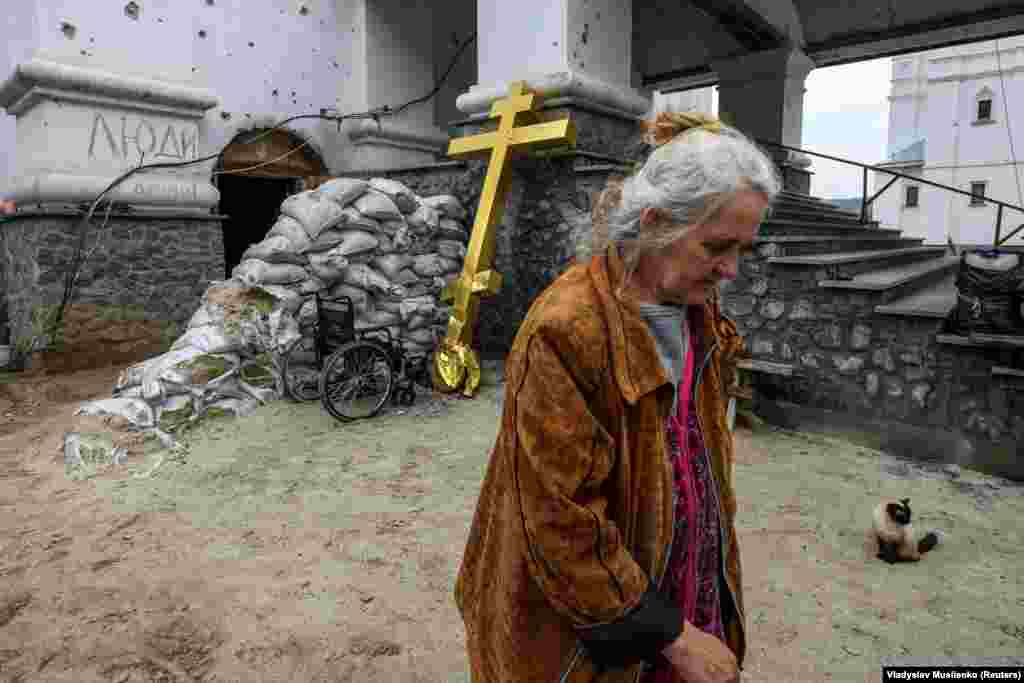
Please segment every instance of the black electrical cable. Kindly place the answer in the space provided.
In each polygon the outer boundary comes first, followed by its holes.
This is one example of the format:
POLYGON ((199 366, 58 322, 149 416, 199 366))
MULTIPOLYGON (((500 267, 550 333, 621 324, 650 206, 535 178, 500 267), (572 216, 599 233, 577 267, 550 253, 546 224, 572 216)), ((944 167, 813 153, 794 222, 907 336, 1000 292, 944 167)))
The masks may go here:
POLYGON ((451 73, 465 49, 476 39, 478 33, 474 33, 464 41, 456 52, 443 75, 428 94, 394 108, 386 105, 365 112, 341 115, 313 114, 304 114, 291 117, 255 135, 247 141, 232 140, 225 145, 216 154, 184 162, 166 162, 140 165, 125 172, 106 187, 91 204, 78 227, 79 241, 65 277, 65 285, 62 300, 50 333, 59 329, 66 308, 72 300, 75 283, 84 260, 83 255, 88 229, 93 215, 105 196, 128 178, 142 170, 176 168, 202 163, 216 159, 216 166, 223 164, 223 154, 234 144, 248 144, 296 120, 309 119, 329 120, 340 124, 342 120, 357 119, 373 119, 379 122, 380 116, 393 116, 412 106, 429 100, 437 94, 451 73))

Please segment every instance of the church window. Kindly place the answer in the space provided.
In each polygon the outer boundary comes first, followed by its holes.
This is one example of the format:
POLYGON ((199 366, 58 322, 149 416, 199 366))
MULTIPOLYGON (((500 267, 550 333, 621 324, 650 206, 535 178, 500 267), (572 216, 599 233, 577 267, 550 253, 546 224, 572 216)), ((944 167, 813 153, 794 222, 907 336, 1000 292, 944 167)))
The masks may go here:
POLYGON ((992 104, 992 99, 983 99, 978 101, 977 114, 977 121, 987 121, 991 120, 992 104))
POLYGON ((984 197, 986 191, 987 183, 982 181, 978 181, 976 182, 971 182, 970 187, 970 191, 972 195, 970 202, 970 206, 981 206, 985 205, 984 197))
POLYGON ((919 198, 919 187, 915 185, 908 185, 905 189, 905 199, 904 208, 913 208, 918 206, 919 198))

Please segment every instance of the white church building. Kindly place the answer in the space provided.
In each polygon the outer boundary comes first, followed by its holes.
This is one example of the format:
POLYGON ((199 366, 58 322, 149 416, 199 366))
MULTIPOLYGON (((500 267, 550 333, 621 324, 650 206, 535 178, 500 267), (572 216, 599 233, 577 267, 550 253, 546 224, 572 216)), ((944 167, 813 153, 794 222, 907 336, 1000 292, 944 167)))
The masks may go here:
MULTIPOLYGON (((908 237, 924 237, 927 244, 992 245, 999 208, 981 196, 1024 207, 1024 38, 1019 36, 915 53, 893 59, 887 153, 887 161, 876 165, 936 183, 957 188, 978 197, 959 194, 908 179, 898 178, 873 204, 873 218, 884 226, 901 228, 908 237)), ((1000 233, 1005 236, 1024 222, 1023 213, 1004 208, 1000 233)), ((876 172, 873 192, 881 191, 894 176, 876 172)), ((1019 234, 1006 245, 1024 245, 1019 234)))

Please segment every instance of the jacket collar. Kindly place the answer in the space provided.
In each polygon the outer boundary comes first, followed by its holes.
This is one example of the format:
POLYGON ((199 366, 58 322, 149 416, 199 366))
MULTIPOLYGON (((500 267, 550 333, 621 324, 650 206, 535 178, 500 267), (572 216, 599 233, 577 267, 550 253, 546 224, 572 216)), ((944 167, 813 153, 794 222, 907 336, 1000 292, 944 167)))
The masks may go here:
MULTIPOLYGON (((635 404, 641 397, 671 383, 662 365, 655 341, 635 302, 618 297, 615 292, 624 271, 624 265, 616 245, 610 244, 605 251, 592 259, 589 268, 608 322, 614 373, 620 391, 628 403, 635 404)), ((702 331, 698 336, 696 347, 700 356, 696 359, 698 366, 703 360, 703 353, 715 339, 715 329, 709 305, 690 306, 691 329, 702 331)))

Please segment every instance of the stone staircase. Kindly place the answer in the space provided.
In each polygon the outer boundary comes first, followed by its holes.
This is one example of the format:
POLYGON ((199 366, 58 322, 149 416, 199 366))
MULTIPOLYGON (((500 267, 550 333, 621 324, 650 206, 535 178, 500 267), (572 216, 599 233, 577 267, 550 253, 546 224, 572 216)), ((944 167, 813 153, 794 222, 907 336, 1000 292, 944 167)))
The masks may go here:
POLYGON ((1017 438, 1024 438, 1024 337, 962 336, 944 334, 945 320, 958 301, 954 281, 960 259, 944 246, 925 246, 920 239, 904 237, 899 230, 880 228, 877 223, 861 224, 858 216, 812 196, 783 191, 760 231, 755 255, 742 263, 739 278, 722 289, 725 309, 744 335, 752 358, 742 365, 755 372, 758 395, 784 403, 834 411, 877 422, 875 429, 918 428, 933 434, 936 429, 973 434, 988 444, 997 443, 1016 451, 1017 438))

